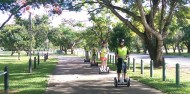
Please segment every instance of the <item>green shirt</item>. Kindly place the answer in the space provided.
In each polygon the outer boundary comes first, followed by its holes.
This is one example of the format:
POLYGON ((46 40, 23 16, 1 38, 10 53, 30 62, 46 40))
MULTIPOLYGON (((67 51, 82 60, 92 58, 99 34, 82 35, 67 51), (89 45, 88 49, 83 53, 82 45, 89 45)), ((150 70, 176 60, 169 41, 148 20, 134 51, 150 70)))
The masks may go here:
POLYGON ((126 46, 122 47, 118 47, 117 52, 119 58, 121 58, 125 59, 127 55, 127 50, 126 46))

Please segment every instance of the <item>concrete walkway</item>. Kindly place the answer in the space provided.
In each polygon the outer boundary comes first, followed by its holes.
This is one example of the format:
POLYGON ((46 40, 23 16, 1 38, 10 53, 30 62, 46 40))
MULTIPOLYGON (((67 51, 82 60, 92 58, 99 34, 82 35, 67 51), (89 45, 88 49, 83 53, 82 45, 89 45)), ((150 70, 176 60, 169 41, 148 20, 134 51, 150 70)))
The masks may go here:
POLYGON ((98 67, 90 67, 90 64, 88 63, 84 63, 83 60, 84 62, 83 58, 72 56, 61 56, 63 57, 58 57, 59 59, 59 61, 52 75, 51 74, 48 82, 48 86, 46 92, 46 94, 165 94, 161 92, 146 85, 145 85, 133 80, 131 82, 131 87, 121 86, 115 88, 114 85, 113 80, 116 75, 116 71, 112 71, 108 74, 98 74, 98 67))

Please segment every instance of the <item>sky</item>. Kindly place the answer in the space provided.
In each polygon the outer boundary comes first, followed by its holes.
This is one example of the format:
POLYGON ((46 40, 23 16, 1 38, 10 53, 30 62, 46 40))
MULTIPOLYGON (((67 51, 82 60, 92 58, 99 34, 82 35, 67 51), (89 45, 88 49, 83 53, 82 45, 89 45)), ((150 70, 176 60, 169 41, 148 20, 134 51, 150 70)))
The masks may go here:
MULTIPOLYGON (((88 20, 89 17, 86 11, 76 12, 72 11, 71 13, 71 11, 63 10, 61 15, 57 15, 57 14, 51 17, 50 19, 51 25, 55 27, 59 26, 59 24, 61 24, 63 20, 62 19, 70 20, 78 22, 79 21, 84 23, 84 25, 85 23, 87 27, 90 26, 91 26, 91 24, 88 20)), ((31 9, 30 11, 32 14, 33 19, 36 15, 41 15, 46 14, 53 15, 46 12, 50 10, 46 9, 42 6, 40 6, 40 9, 34 9, 36 10, 31 9)), ((10 13, 3 13, 1 10, 0 12, 0 25, 9 17, 10 13)), ((23 19, 28 19, 29 15, 29 12, 28 11, 24 11, 24 8, 22 11, 24 12, 21 17, 23 19)), ((12 17, 10 21, 6 24, 13 24, 14 22, 14 17, 12 17)))

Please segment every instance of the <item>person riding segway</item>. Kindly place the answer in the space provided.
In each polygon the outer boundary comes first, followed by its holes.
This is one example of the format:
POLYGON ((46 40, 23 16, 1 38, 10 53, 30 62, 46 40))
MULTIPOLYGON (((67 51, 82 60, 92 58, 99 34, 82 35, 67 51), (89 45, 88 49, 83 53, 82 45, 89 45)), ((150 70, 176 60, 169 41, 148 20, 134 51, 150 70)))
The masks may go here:
POLYGON ((119 45, 116 51, 116 55, 117 61, 118 61, 116 65, 117 65, 117 79, 115 76, 114 80, 114 84, 116 88, 118 84, 119 85, 125 85, 130 86, 130 79, 128 76, 126 80, 127 67, 127 63, 126 65, 127 61, 126 63, 129 53, 127 48, 124 44, 124 41, 125 43, 124 39, 119 39, 119 45), (120 76, 122 70, 123 76, 122 74, 122 79, 120 76))

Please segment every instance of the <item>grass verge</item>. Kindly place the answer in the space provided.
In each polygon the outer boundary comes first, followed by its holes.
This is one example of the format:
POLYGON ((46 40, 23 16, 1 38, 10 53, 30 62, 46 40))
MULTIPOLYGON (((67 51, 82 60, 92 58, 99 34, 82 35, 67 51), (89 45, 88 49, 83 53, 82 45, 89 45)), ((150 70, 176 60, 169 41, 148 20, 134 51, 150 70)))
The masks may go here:
MULTIPOLYGON (((141 75, 140 64, 136 64, 136 70, 134 73, 132 68, 131 66, 129 71, 128 69, 128 74, 131 78, 140 82, 148 85, 159 90, 168 94, 190 94, 190 78, 189 80, 190 69, 184 68, 180 68, 180 85, 176 85, 175 76, 175 68, 167 68, 166 71, 166 81, 162 81, 162 68, 156 68, 154 69, 154 73, 153 77, 150 77, 150 70, 149 65, 145 65, 144 69, 144 73, 142 74, 141 75)), ((108 63, 108 65, 112 70, 116 71, 116 67, 115 64, 111 63, 108 63)))
MULTIPOLYGON (((50 75, 55 67, 56 63, 57 63, 57 59, 53 58, 54 57, 49 56, 49 59, 45 62, 41 59, 44 57, 39 57, 41 58, 39 66, 37 64, 37 68, 32 70, 32 73, 29 73, 28 68, 28 59, 30 59, 26 56, 22 56, 21 59, 22 60, 17 60, 17 57, 15 56, 12 57, 4 55, 2 56, 0 56, 0 72, 2 72, 4 68, 4 66, 8 66, 9 70, 9 94, 44 94, 46 89, 49 75, 50 75)), ((3 78, 5 77, 1 76, 0 79, 0 94, 3 94, 4 90, 3 78)))

